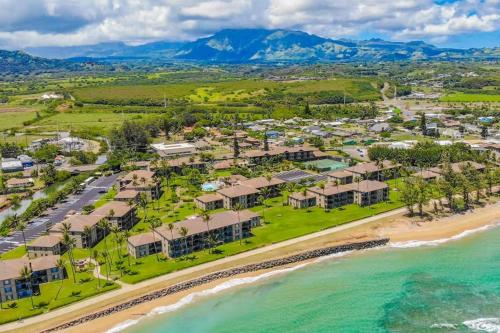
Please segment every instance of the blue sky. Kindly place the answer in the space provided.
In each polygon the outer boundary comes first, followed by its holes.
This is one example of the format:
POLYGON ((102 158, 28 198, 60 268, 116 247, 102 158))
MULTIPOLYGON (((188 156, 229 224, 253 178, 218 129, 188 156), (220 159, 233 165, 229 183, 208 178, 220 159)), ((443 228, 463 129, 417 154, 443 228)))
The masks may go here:
POLYGON ((279 28, 300 30, 326 37, 360 39, 376 37, 392 40, 422 40, 440 46, 463 48, 500 46, 500 0, 465 0, 461 1, 441 0, 247 0, 47 0, 0 0, 0 48, 15 49, 42 46, 63 46, 86 45, 104 42, 121 41, 131 44, 138 44, 160 40, 191 40, 211 34, 225 28, 279 28))

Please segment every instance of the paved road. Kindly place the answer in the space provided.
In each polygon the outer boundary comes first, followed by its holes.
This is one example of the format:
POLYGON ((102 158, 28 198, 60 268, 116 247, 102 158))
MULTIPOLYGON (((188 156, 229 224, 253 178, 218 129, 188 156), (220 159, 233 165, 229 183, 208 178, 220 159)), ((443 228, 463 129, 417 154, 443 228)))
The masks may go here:
MULTIPOLYGON (((118 177, 118 173, 113 175, 100 177, 88 186, 82 193, 68 196, 65 203, 60 204, 47 216, 34 219, 27 227, 25 231, 26 241, 28 242, 36 238, 47 230, 52 225, 56 223, 61 222, 70 210, 80 211, 85 205, 90 204, 97 200, 102 195, 101 191, 107 191, 115 182, 118 177)), ((8 237, 0 237, 0 254, 14 248, 23 243, 22 233, 17 231, 8 237)))

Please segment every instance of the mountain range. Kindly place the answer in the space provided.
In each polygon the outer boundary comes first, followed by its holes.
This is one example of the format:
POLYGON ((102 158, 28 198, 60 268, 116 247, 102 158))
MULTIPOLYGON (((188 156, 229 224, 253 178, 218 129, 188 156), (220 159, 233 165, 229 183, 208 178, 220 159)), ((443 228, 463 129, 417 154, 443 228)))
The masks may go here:
POLYGON ((489 58, 500 55, 500 49, 460 49, 440 48, 422 41, 402 42, 392 42, 379 39, 373 39, 362 41, 340 40, 325 38, 303 32, 278 29, 273 30, 263 29, 227 29, 220 31, 209 37, 203 38, 190 42, 157 42, 134 46, 130 46, 121 42, 100 44, 87 46, 30 48, 25 51, 32 55, 48 58, 71 58, 75 57, 106 58, 120 57, 125 58, 157 58, 177 60, 189 60, 221 63, 230 62, 249 62, 352 61, 381 61, 431 59, 489 58))
POLYGON ((77 67, 78 63, 121 60, 133 61, 139 59, 169 61, 188 61, 218 63, 241 63, 318 62, 359 62, 413 60, 500 59, 500 48, 462 49, 440 48, 422 41, 402 42, 394 42, 377 39, 359 41, 325 38, 304 32, 279 29, 272 30, 264 29, 226 29, 218 32, 211 36, 188 42, 174 42, 162 41, 133 46, 120 42, 81 46, 61 47, 46 47, 28 48, 22 52, 1 51, 0 56, 0 69, 23 67, 36 69, 55 68, 59 66, 77 67), (17 56, 19 61, 13 61, 17 56), (37 68, 36 62, 41 66, 37 68))

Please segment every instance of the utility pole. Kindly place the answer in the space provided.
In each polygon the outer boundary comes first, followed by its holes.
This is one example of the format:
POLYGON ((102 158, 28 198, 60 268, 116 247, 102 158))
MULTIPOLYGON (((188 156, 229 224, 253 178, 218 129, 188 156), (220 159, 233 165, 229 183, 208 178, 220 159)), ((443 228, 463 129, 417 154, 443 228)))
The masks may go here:
POLYGON ((346 93, 344 89, 343 102, 344 106, 346 103, 346 93))

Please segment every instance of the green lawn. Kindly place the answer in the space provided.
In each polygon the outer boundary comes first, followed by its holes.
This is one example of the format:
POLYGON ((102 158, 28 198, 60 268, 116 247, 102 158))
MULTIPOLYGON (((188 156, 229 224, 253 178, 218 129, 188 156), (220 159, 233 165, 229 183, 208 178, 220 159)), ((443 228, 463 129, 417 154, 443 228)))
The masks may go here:
POLYGON ((68 278, 62 280, 62 288, 56 300, 55 298, 61 285, 61 280, 40 285, 40 296, 33 296, 34 309, 29 297, 2 304, 2 308, 0 311, 0 324, 1 324, 29 317, 50 311, 59 307, 67 305, 101 293, 115 289, 120 287, 116 283, 110 282, 106 283, 105 279, 99 281, 92 276, 91 272, 76 272, 76 282, 73 281, 73 276, 69 264, 66 269, 68 273, 68 278), (15 307, 8 307, 15 305, 15 307))
POLYGON ((10 259, 14 259, 23 257, 26 253, 26 249, 23 244, 22 246, 19 246, 11 250, 0 255, 0 259, 5 260, 10 259))

